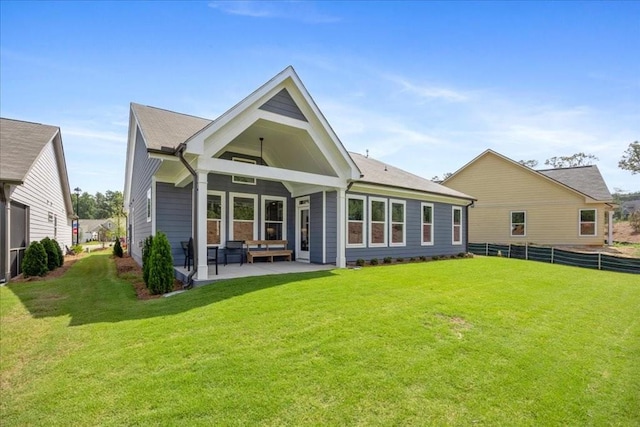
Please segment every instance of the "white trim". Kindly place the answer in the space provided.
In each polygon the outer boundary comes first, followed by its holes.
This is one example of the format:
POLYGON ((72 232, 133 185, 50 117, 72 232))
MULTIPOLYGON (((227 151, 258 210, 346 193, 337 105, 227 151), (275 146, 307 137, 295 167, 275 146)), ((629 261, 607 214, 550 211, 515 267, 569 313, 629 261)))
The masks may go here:
POLYGON ((363 248, 367 247, 368 236, 367 229, 368 217, 367 215, 368 211, 367 206, 368 204, 367 197, 363 195, 358 195, 346 194, 346 238, 345 242, 347 248, 363 248), (349 243, 349 222, 352 222, 349 219, 349 199, 354 199, 361 200, 363 204, 362 220, 360 221, 362 224, 362 243, 349 243))
POLYGON ((323 205, 322 214, 322 263, 326 265, 326 220, 327 212, 326 195, 326 191, 322 191, 322 201, 323 205))
MULTIPOLYGON (((146 222, 152 222, 153 212, 153 202, 152 193, 152 189, 151 187, 147 189, 146 196, 146 202, 145 206, 146 212, 146 222)), ((153 184, 153 179, 152 182, 153 184)), ((153 229, 153 224, 152 227, 153 229)))
POLYGON ((589 208, 587 209, 579 209, 578 222, 578 233, 579 237, 594 237, 598 236, 598 210, 595 208, 589 208), (594 225, 594 234, 582 234, 582 223, 588 224, 593 223, 594 225), (582 221, 582 211, 594 211, 594 221, 582 221))
MULTIPOLYGON (((527 212, 524 210, 515 210, 510 212, 510 236, 513 237, 517 238, 522 237, 526 237, 527 233, 527 212), (516 213, 520 213, 524 214, 524 223, 523 221, 524 229, 524 233, 522 234, 513 234, 514 225, 513 218, 513 214, 518 214, 516 213)), ((517 224, 521 224, 519 223, 514 223, 517 224)))
POLYGON ((156 177, 152 175, 151 180, 151 225, 152 229, 151 232, 155 237, 157 227, 156 224, 157 224, 156 217, 157 211, 156 207, 157 195, 157 184, 156 177))
POLYGON ((399 247, 406 246, 406 208, 406 200, 390 199, 388 207, 388 218, 389 230, 388 234, 389 238, 389 246, 395 247, 399 247), (400 222, 393 222, 392 209, 394 204, 403 205, 403 219, 401 223, 403 227, 402 242, 393 242, 393 224, 400 224, 400 222))
POLYGON ((363 193, 375 196, 384 196, 416 200, 430 202, 439 202, 449 204, 466 204, 475 199, 450 196, 422 191, 401 188, 362 182, 354 182, 350 189, 350 191, 357 193, 363 193))
POLYGON ((433 246, 435 239, 435 226, 434 228, 435 220, 435 208, 433 203, 421 202, 420 213, 420 220, 421 246, 433 246), (431 239, 430 241, 424 241, 424 224, 429 224, 431 227, 431 231, 430 235, 431 239), (424 220, 424 208, 428 206, 431 210, 431 223, 425 223, 424 220))
MULTIPOLYGON (((256 185, 256 178, 249 176, 240 176, 232 175, 232 183, 247 185, 256 185), (253 181, 248 181, 236 180, 239 179, 247 179, 253 181)), ((232 157, 232 161, 245 163, 252 164, 256 165, 257 163, 255 160, 247 158, 241 157, 232 157)))
MULTIPOLYGON (((221 200, 221 207, 220 230, 220 241, 219 246, 224 248, 226 241, 226 211, 226 193, 222 191, 208 190, 207 193, 207 206, 208 204, 208 196, 219 196, 221 200)), ((205 222, 206 225, 208 225, 209 218, 208 217, 208 208, 207 210, 207 216, 205 222)), ((208 227, 207 230, 207 241, 208 239, 208 227)), ((208 240, 206 245, 209 245, 208 240)))
POLYGON ((260 227, 260 235, 262 240, 266 240, 266 232, 265 228, 266 218, 266 203, 268 200, 273 201, 281 201, 283 204, 282 238, 276 240, 287 240, 287 201, 286 197, 279 196, 261 195, 261 204, 260 227))
POLYGON ((304 196, 295 199, 295 222, 295 233, 294 231, 295 239, 295 255, 296 261, 310 263, 310 245, 311 241, 310 234, 310 230, 307 230, 307 235, 309 242, 309 250, 303 252, 307 252, 306 258, 301 258, 301 244, 300 233, 299 233, 301 225, 300 222, 300 211, 305 210, 305 209, 309 211, 309 223, 311 219, 310 217, 311 211, 310 196, 304 196))
POLYGON ((258 194, 239 193, 231 192, 229 194, 229 240, 233 240, 235 239, 233 231, 234 220, 234 198, 248 198, 253 199, 254 203, 253 236, 253 240, 258 240, 258 224, 259 220, 258 213, 258 194))
POLYGON ((452 236, 452 245, 462 245, 463 237, 463 223, 462 208, 459 206, 452 206, 452 218, 451 216, 452 233, 451 238, 452 236), (459 241, 455 241, 455 214, 456 210, 460 212, 460 224, 458 225, 460 228, 459 241))
MULTIPOLYGON (((368 204, 369 211, 368 224, 368 241, 369 247, 386 247, 388 243, 388 228, 389 224, 388 217, 388 199, 384 198, 376 197, 369 197, 368 204), (373 224, 372 215, 373 210, 372 205, 373 202, 380 202, 385 204, 383 211, 385 215, 384 226, 384 243, 372 243, 372 233, 373 229, 372 224, 373 224)), ((376 223, 380 223, 380 221, 376 221, 376 223)))

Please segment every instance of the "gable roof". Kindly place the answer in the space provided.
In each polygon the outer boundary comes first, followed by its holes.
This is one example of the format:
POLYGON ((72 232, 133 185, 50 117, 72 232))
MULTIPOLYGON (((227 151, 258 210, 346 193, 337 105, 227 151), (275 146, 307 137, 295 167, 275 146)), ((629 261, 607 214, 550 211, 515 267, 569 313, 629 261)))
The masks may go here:
POLYGON ((154 149, 159 150, 163 147, 170 147, 175 149, 179 145, 212 122, 211 120, 189 115, 174 112, 154 107, 131 103, 131 109, 136 118, 139 125, 148 149, 154 149))
POLYGON ((0 180, 21 183, 23 182, 27 174, 47 143, 51 141, 59 132, 59 128, 54 126, 3 118, 0 118, 0 180))
POLYGON ((612 196, 609 191, 600 172, 596 165, 590 165, 579 167, 538 170, 536 171, 540 173, 580 192, 590 197, 595 200, 602 201, 612 201, 612 196))
POLYGON ((473 197, 445 186, 403 170, 357 153, 349 153, 362 173, 362 177, 356 182, 375 184, 420 191, 428 193, 443 195, 471 200, 475 200, 473 197))
POLYGON ((524 165, 490 149, 489 148, 463 166, 443 181, 444 185, 456 176, 483 157, 488 155, 492 155, 520 168, 535 176, 548 180, 583 196, 586 196, 596 201, 607 202, 612 202, 612 197, 596 165, 580 167, 540 170, 535 170, 524 165))

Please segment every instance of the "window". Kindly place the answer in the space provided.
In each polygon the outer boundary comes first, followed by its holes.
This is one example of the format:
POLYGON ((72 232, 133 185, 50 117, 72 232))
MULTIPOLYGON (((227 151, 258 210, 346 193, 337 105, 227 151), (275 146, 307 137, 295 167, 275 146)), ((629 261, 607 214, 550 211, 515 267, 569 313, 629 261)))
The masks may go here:
POLYGON ((511 213, 511 236, 513 237, 526 236, 526 212, 522 211, 515 211, 511 213))
POLYGON ((263 196, 262 200, 263 208, 262 234, 264 240, 286 240, 286 199, 282 197, 270 196, 263 196))
POLYGON ((231 193, 230 197, 232 226, 230 230, 230 240, 257 240, 257 227, 256 214, 257 196, 249 194, 231 193))
POLYGON ((433 245, 434 241, 433 225, 434 213, 434 208, 433 204, 421 203, 422 217, 422 245, 433 245))
POLYGON ((580 236, 596 236, 596 209, 581 209, 579 213, 579 230, 580 236))
POLYGON ((387 201, 388 200, 370 197, 369 202, 370 219, 369 228, 369 246, 387 246, 387 201))
POLYGON ((405 213, 406 202, 398 200, 390 200, 390 213, 391 225, 390 230, 391 237, 390 246, 405 246, 405 224, 406 220, 405 213))
POLYGON ((365 247, 365 229, 366 207, 366 198, 363 196, 349 196, 347 199, 347 206, 348 210, 347 217, 347 245, 353 247, 365 247))
POLYGON ((452 211, 452 244, 456 245, 460 245, 462 242, 462 208, 453 206, 452 211))
POLYGON ((53 212, 49 211, 48 214, 48 222, 52 223, 54 220, 54 216, 53 212))
MULTIPOLYGON (((255 185, 256 183, 256 179, 252 177, 237 176, 233 175, 235 176, 232 176, 232 181, 233 183, 237 183, 251 185, 255 185)), ((255 160, 243 158, 234 157, 233 156, 232 161, 241 162, 245 163, 256 164, 255 160)))
POLYGON ((224 240, 223 236, 224 232, 223 226, 224 226, 224 192, 208 191, 207 196, 207 245, 221 245, 224 240))
POLYGON ((149 222, 151 221, 152 214, 151 212, 152 208, 151 193, 151 189, 148 189, 147 194, 146 213, 147 217, 146 221, 149 222))

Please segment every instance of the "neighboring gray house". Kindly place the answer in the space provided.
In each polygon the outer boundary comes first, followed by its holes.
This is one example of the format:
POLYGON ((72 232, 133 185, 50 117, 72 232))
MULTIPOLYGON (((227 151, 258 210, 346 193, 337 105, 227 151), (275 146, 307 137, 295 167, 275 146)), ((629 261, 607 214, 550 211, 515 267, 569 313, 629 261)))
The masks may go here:
POLYGON ((631 201, 626 201, 621 204, 620 208, 621 214, 621 218, 625 220, 627 220, 631 214, 632 214, 637 211, 640 211, 640 200, 629 200, 631 201))
POLYGON ((105 233, 111 232, 113 233, 117 233, 117 224, 115 219, 78 219, 79 223, 80 241, 84 242, 95 241, 103 241, 105 237, 105 233))
POLYGON ((49 237, 58 241, 64 252, 64 245, 72 245, 72 220, 74 215, 60 130, 58 127, 3 118, 0 119, 0 282, 7 281, 21 272, 21 261, 25 248, 30 242, 49 237))
POLYGON ((184 261, 180 243, 194 236, 197 264, 196 280, 207 280, 207 245, 217 245, 224 251, 227 240, 287 240, 296 261, 343 266, 360 258, 409 257, 453 254, 466 251, 466 228, 467 207, 474 201, 472 197, 362 155, 347 152, 293 69, 288 67, 214 121, 131 103, 124 197, 125 208, 128 212, 131 255, 140 263, 143 240, 161 230, 169 237, 176 266, 184 261))

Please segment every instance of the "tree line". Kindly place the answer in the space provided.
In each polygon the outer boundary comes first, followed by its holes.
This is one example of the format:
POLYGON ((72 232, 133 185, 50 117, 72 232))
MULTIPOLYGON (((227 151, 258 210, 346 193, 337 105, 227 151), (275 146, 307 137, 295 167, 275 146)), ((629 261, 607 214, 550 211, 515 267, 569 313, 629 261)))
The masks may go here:
POLYGON ((96 191, 95 195, 85 192, 80 195, 74 194, 73 198, 74 206, 77 215, 82 219, 106 219, 119 217, 123 216, 123 194, 119 191, 113 191, 107 190, 104 194, 96 191))

